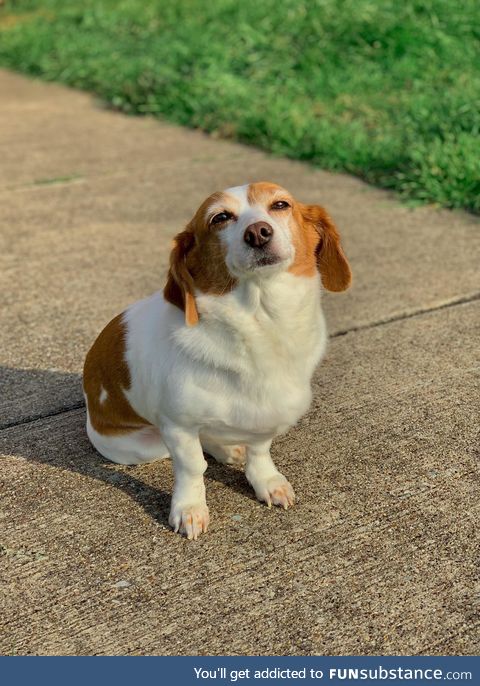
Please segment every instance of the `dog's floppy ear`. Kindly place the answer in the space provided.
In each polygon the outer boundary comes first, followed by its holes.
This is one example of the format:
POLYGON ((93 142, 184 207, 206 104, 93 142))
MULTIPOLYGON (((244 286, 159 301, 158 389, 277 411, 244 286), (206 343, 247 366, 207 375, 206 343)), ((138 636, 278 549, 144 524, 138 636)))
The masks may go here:
POLYGON ((164 289, 164 295, 165 299, 180 308, 185 312, 185 321, 188 326, 193 326, 198 323, 199 317, 194 295, 194 283, 192 277, 187 268, 187 258, 188 254, 195 244, 195 237, 192 231, 188 228, 176 236, 170 258, 170 266, 166 285, 164 289))
POLYGON ((305 221, 314 225, 320 239, 316 251, 317 266, 320 273, 323 286, 328 290, 336 292, 345 290, 350 286, 352 278, 350 266, 342 248, 338 231, 334 223, 323 207, 316 205, 304 205, 301 210, 305 221))

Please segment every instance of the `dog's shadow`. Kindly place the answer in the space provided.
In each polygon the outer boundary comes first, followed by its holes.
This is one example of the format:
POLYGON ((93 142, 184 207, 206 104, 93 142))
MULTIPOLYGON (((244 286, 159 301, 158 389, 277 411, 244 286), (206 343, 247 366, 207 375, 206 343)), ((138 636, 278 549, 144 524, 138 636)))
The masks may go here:
MULTIPOLYGON (((114 464, 102 457, 89 442, 85 430, 85 410, 80 375, 53 370, 34 370, 0 367, 0 454, 17 456, 31 461, 74 472, 106 483, 119 489, 144 508, 145 512, 160 524, 167 525, 171 496, 171 492, 147 483, 140 477, 145 476, 145 470, 155 470, 159 462, 139 467, 127 467, 114 464)), ((254 499, 242 470, 217 463, 209 457, 209 465, 205 475, 207 479, 220 482, 245 496, 254 499)))

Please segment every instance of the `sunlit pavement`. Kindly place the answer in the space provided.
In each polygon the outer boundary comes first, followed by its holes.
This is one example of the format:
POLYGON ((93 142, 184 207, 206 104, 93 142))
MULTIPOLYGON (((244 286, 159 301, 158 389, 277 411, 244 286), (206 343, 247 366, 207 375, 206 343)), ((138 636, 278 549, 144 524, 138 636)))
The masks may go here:
POLYGON ((0 71, 0 288, 2 295, 0 338, 0 451, 0 576, 0 654, 477 654, 479 647, 477 578, 479 481, 478 456, 480 293, 480 222, 470 215, 427 208, 411 210, 394 197, 349 176, 331 174, 151 119, 131 118, 106 110, 91 96, 0 71), (274 460, 294 485, 299 501, 292 511, 270 510, 255 501, 240 469, 210 463, 206 476, 212 528, 195 543, 173 534, 166 523, 173 476, 170 461, 130 469, 108 464, 92 449, 85 435, 80 375, 85 352, 103 325, 129 303, 162 287, 172 236, 184 225, 201 200, 212 191, 256 180, 272 180, 284 185, 303 201, 324 203, 339 225, 355 276, 350 292, 324 296, 331 337, 328 356, 315 375, 313 406, 297 427, 274 443, 274 460))

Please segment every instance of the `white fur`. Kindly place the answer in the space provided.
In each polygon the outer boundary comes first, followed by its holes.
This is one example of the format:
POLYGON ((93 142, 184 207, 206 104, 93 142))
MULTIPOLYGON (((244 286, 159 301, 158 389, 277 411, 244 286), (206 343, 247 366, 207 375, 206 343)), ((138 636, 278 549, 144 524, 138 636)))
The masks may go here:
MULTIPOLYGON (((272 215, 263 204, 249 204, 248 199, 248 185, 227 189, 224 195, 233 199, 232 209, 236 210, 238 217, 237 221, 230 222, 228 226, 221 232, 221 238, 226 247, 226 264, 231 274, 237 277, 242 277, 256 268, 257 251, 253 251, 243 240, 245 229, 254 222, 265 221, 273 228, 273 235, 268 247, 268 252, 279 260, 274 268, 286 270, 292 263, 294 258, 294 251, 291 239, 291 232, 289 224, 290 218, 289 213, 280 212, 272 215)), ((278 192, 277 195, 285 196, 285 193, 278 192)), ((272 200, 276 198, 274 194, 272 200)))
POLYGON ((161 291, 131 306, 124 315, 127 330, 126 355, 131 377, 131 386, 126 394, 134 410, 160 431, 144 429, 122 436, 103 436, 94 431, 89 422, 87 428, 90 440, 105 457, 122 464, 145 463, 171 454, 174 460, 175 482, 170 521, 173 527, 193 539, 208 527, 208 509, 206 505, 203 473, 206 467, 201 446, 222 462, 235 462, 236 445, 245 445, 247 462, 246 474, 259 499, 286 507, 293 504, 294 495, 289 483, 276 469, 270 457, 270 446, 272 439, 296 423, 309 407, 311 399, 310 378, 326 347, 326 329, 320 303, 319 277, 299 277, 280 271, 262 280, 247 280, 223 297, 201 295, 196 298, 201 320, 194 328, 185 326, 183 311, 165 301, 161 291))
POLYGON ((286 430, 307 410, 311 399, 310 382, 313 371, 323 352, 326 340, 326 330, 320 307, 320 286, 317 277, 307 278, 279 272, 260 284, 251 281, 245 282, 225 296, 196 295, 201 322, 193 327, 185 326, 183 313, 165 300, 161 291, 131 307, 124 313, 128 333, 126 358, 130 369, 132 384, 126 394, 135 411, 156 426, 161 427, 166 417, 177 424, 193 427, 225 444, 247 443, 257 438, 263 440, 286 430))
POLYGON ((245 186, 227 190, 239 217, 222 231, 227 251, 226 263, 237 278, 237 286, 229 293, 219 296, 196 293, 196 302, 200 317, 197 326, 187 327, 183 312, 165 300, 161 291, 131 306, 124 314, 126 329, 126 360, 130 371, 131 385, 126 394, 133 409, 154 426, 124 435, 104 436, 95 432, 88 419, 87 431, 91 441, 103 455, 116 462, 132 464, 148 462, 170 454, 174 460, 175 484, 169 521, 175 530, 194 538, 207 529, 209 519, 203 476, 206 466, 203 448, 222 462, 240 462, 246 455, 246 475, 260 500, 286 507, 294 503, 294 492, 286 479, 275 467, 270 456, 270 445, 274 437, 288 430, 307 410, 311 401, 311 376, 325 350, 327 335, 320 302, 320 276, 300 277, 286 271, 294 256, 288 222, 280 214, 273 219, 262 207, 248 205, 245 186), (278 264, 257 268, 249 262, 248 250, 242 237, 248 222, 261 220, 264 213, 275 230, 273 248, 279 256, 278 264))

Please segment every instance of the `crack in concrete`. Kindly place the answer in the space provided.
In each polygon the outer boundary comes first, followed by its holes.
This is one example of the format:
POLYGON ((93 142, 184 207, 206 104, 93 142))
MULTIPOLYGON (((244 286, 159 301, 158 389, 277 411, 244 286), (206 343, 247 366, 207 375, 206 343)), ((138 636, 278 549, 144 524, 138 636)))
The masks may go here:
POLYGON ((39 420, 57 416, 66 413, 85 407, 85 402, 81 400, 70 406, 60 408, 57 410, 43 414, 41 413, 27 417, 19 421, 2 424, 0 424, 0 432, 5 430, 32 423, 39 420))
POLYGON ((419 316, 470 303, 480 300, 480 291, 466 296, 461 296, 435 306, 428 308, 421 308, 380 319, 376 321, 334 331, 329 338, 334 339, 348 334, 371 329, 379 327, 384 325, 414 318, 419 316))
MULTIPOLYGON (((338 338, 348 334, 371 329, 435 312, 478 301, 480 300, 480 291, 466 296, 459 297, 430 308, 420 308, 416 310, 381 319, 367 324, 362 324, 342 330, 335 331, 330 335, 330 339, 338 338)), ((69 406, 44 414, 37 414, 16 422, 12 422, 4 424, 0 424, 0 432, 4 430, 32 423, 41 419, 46 419, 83 408, 85 405, 83 399, 69 406)))

